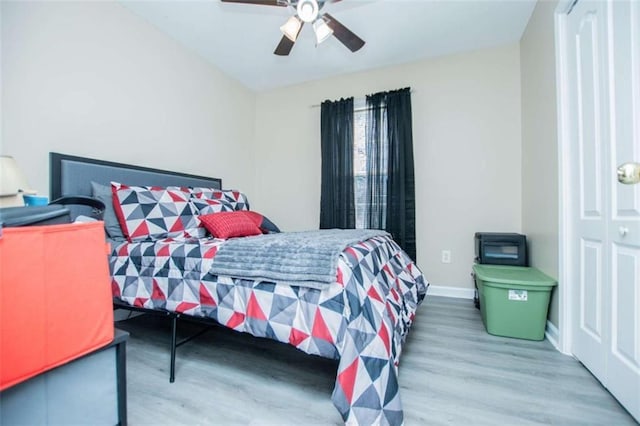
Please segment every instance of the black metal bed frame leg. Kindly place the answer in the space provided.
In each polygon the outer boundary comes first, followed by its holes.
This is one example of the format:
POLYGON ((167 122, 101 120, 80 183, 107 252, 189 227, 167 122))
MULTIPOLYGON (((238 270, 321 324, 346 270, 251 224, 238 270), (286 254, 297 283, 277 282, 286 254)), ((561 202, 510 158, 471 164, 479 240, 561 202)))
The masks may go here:
POLYGON ((117 426, 127 426, 128 422, 127 417, 127 397, 126 392, 127 388, 126 383, 126 340, 117 344, 115 349, 116 351, 117 374, 118 414, 119 421, 117 426))
MULTIPOLYGON (((170 383, 175 383, 175 370, 176 352, 178 347, 186 343, 210 330, 211 326, 203 329, 179 342, 177 340, 177 327, 178 321, 183 315, 179 313, 166 311, 162 312, 144 308, 127 305, 122 302, 120 303, 114 301, 114 308, 119 309, 125 309, 134 312, 139 312, 165 316, 170 316, 172 324, 171 341, 170 368, 170 383)), ((204 321, 204 318, 199 318, 192 321, 201 322, 206 322, 211 325, 215 321, 204 321)))
POLYGON ((175 359, 176 355, 177 323, 177 319, 178 321, 177 315, 172 315, 172 326, 171 349, 170 372, 170 383, 173 383, 175 380, 175 359))

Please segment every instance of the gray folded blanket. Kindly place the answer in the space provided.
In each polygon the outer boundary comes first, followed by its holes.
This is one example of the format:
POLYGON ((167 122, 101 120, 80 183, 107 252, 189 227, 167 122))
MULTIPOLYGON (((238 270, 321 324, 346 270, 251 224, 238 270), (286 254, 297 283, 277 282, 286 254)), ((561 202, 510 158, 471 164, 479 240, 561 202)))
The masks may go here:
POLYGON ((235 278, 274 282, 297 286, 321 289, 327 285, 336 281, 338 257, 349 245, 367 240, 372 237, 389 235, 386 231, 361 229, 353 230, 330 229, 326 230, 271 234, 249 237, 230 239, 223 244, 214 257, 210 271, 211 274, 228 276, 235 278))

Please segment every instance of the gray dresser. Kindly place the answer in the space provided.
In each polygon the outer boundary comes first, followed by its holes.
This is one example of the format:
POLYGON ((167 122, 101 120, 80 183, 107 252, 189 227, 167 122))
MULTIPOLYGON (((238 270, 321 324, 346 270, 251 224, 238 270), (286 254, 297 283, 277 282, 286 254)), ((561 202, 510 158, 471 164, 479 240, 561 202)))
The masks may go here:
POLYGON ((9 388, 0 393, 0 425, 110 425, 127 425, 126 390, 126 343, 129 333, 115 329, 114 340, 106 346, 9 388))

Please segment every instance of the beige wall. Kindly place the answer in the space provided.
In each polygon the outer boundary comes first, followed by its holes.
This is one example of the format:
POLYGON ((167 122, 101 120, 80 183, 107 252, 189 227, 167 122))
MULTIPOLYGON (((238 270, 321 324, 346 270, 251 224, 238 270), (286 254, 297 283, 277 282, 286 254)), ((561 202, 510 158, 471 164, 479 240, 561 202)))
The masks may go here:
MULTIPOLYGON (((538 2, 521 41, 520 50, 522 94, 522 231, 528 235, 531 264, 554 278, 558 279, 559 239, 558 229, 559 217, 557 119, 555 69, 554 16, 557 1, 545 1, 538 2)), ((558 326, 558 304, 556 291, 552 300, 549 316, 551 322, 558 326)))
POLYGON ((16 157, 32 186, 42 194, 48 194, 48 152, 52 151, 221 177, 227 187, 239 187, 251 194, 253 190, 253 157, 251 151, 255 118, 255 95, 115 2, 2 2, 2 153, 16 157))
POLYGON ((508 46, 349 75, 262 93, 257 96, 256 125, 256 191, 252 198, 254 207, 268 216, 286 230, 317 229, 319 222, 320 179, 320 108, 316 107, 323 100, 350 96, 361 97, 369 93, 411 86, 412 93, 416 191, 417 240, 418 264, 433 285, 472 288, 470 273, 473 260, 473 236, 476 231, 520 232, 521 228, 521 171, 520 54, 518 44, 508 46), (452 264, 440 263, 442 249, 452 250, 452 264))
POLYGON ((521 231, 522 209, 520 53, 518 44, 334 78, 255 95, 115 2, 2 2, 2 153, 16 156, 35 190, 48 194, 48 151, 53 151, 222 177, 226 186, 246 190, 255 209, 268 215, 286 231, 318 228, 320 176, 320 101, 412 86, 416 177, 418 263, 432 284, 472 289, 469 273, 473 259, 473 234, 477 231, 521 231), (452 250, 452 264, 440 263, 440 250, 452 250))

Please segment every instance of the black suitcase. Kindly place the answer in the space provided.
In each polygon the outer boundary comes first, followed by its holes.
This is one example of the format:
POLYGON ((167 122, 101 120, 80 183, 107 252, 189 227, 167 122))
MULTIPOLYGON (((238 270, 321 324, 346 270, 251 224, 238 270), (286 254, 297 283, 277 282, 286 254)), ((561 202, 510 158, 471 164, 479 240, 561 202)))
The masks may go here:
POLYGON ((28 226, 47 225, 71 223, 71 219, 70 210, 64 206, 54 204, 44 206, 14 207, 0 208, 0 227, 11 227, 28 226))

